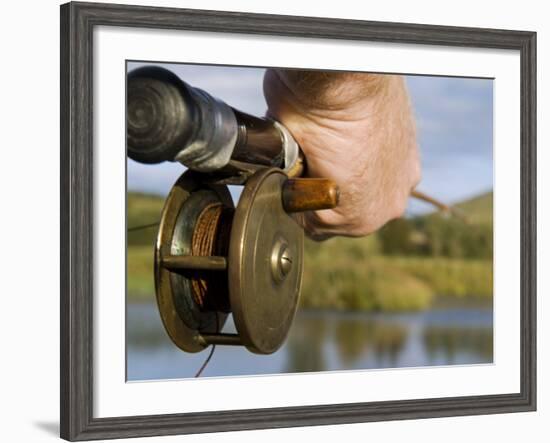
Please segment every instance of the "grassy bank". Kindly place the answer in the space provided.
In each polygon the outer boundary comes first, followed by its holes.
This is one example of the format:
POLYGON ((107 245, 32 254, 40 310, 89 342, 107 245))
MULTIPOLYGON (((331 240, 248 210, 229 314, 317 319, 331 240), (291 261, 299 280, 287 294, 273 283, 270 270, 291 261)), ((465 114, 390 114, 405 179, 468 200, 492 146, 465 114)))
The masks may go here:
MULTIPOLYGON (((432 306, 437 296, 445 296, 460 300, 479 297, 492 298, 493 272, 491 259, 424 255, 384 254, 383 239, 379 234, 360 239, 336 238, 320 243, 306 241, 303 285, 301 299, 301 306, 321 309, 397 311, 425 309, 432 306)), ((129 233, 128 238, 128 294, 132 301, 154 301, 153 260, 153 246, 157 228, 149 228, 129 233)), ((128 200, 128 227, 144 225, 158 221, 163 202, 161 197, 130 193, 128 200)), ((490 224, 487 197, 473 200, 462 208, 476 207, 476 210, 467 210, 468 214, 479 218, 473 223, 490 224)))
MULTIPOLYGON (((424 309, 430 307, 436 296, 442 295, 456 297, 484 296, 488 298, 492 297, 492 261, 455 259, 375 256, 356 258, 343 252, 335 254, 333 250, 329 253, 306 254, 301 304, 305 307, 347 310, 384 310, 391 311, 424 309)), ((154 291, 152 246, 135 245, 128 248, 128 293, 131 300, 136 301, 152 300, 154 291)))
POLYGON ((328 258, 307 256, 305 264, 301 305, 305 307, 338 309, 345 310, 373 310, 394 311, 426 309, 431 306, 437 296, 446 296, 459 298, 476 297, 492 298, 492 262, 457 259, 373 256, 355 260, 341 253, 328 258))

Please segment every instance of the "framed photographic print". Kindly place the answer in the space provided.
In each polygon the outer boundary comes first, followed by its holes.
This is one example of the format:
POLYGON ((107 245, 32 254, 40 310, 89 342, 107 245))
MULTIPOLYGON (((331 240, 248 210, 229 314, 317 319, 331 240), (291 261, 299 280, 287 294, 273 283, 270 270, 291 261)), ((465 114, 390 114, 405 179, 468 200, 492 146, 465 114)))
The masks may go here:
POLYGON ((536 34, 532 32, 69 2, 61 7, 61 436, 68 441, 331 424, 536 410, 536 243, 536 129, 536 34))

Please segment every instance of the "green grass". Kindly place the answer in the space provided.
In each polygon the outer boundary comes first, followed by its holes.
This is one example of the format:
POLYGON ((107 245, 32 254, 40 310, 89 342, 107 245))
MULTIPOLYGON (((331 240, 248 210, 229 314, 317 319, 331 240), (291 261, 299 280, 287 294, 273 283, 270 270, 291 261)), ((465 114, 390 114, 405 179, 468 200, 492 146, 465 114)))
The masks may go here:
POLYGON ((335 239, 320 244, 307 241, 304 268, 304 275, 301 304, 306 307, 358 310, 376 310, 393 311, 428 309, 437 296, 468 297, 492 297, 492 260, 474 260, 425 257, 383 256, 373 251, 365 254, 364 250, 373 249, 374 240, 368 237, 364 239, 335 239))
POLYGON ((384 258, 388 265, 394 267, 415 277, 429 285, 433 292, 438 295, 462 297, 492 297, 493 289, 493 268, 491 260, 454 259, 442 257, 434 258, 400 257, 390 258, 384 258))

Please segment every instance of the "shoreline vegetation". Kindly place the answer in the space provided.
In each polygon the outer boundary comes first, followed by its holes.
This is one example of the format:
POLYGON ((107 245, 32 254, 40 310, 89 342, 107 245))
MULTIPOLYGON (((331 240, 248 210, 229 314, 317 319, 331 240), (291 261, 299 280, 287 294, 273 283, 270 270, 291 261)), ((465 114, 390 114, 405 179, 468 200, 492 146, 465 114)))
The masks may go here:
MULTIPOLYGON (((409 311, 429 309, 438 303, 441 298, 465 305, 474 301, 485 300, 492 304, 493 280, 492 247, 492 193, 487 193, 456 206, 467 216, 467 223, 435 213, 417 217, 398 219, 390 223, 377 233, 364 238, 356 239, 338 237, 319 243, 306 239, 304 273, 300 304, 304 308, 350 311, 409 311)), ((128 232, 127 286, 129 301, 134 302, 154 301, 153 264, 153 249, 156 227, 128 232)), ((164 199, 157 196, 128 192, 128 228, 158 222, 164 199)))

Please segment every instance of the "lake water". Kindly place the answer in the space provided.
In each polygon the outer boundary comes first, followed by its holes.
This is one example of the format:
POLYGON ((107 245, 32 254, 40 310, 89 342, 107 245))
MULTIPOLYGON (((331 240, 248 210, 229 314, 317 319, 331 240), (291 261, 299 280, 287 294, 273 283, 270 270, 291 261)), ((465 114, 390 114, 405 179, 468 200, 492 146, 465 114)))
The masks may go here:
MULTIPOLYGON (((491 363, 493 359, 493 316, 491 308, 475 307, 445 307, 422 312, 393 314, 385 313, 349 313, 299 310, 286 342, 276 353, 267 356, 252 354, 242 347, 226 346, 217 346, 213 356, 201 377, 226 376, 355 369, 373 369, 438 365, 491 363)), ((169 379, 193 377, 208 355, 210 348, 197 354, 189 354, 181 351, 170 341, 163 327, 155 304, 128 304, 127 321, 127 377, 128 381, 159 379, 169 379)), ((234 326, 229 316, 224 332, 234 332, 234 326)))

